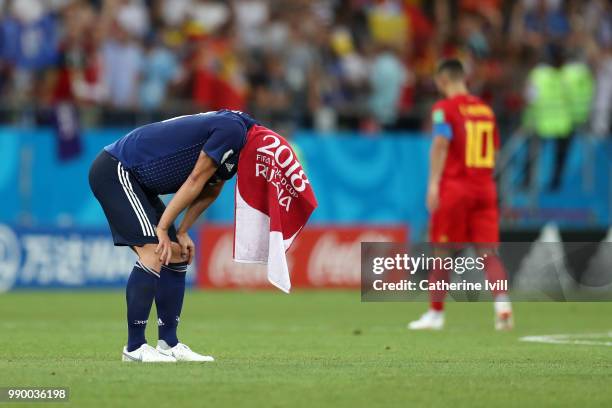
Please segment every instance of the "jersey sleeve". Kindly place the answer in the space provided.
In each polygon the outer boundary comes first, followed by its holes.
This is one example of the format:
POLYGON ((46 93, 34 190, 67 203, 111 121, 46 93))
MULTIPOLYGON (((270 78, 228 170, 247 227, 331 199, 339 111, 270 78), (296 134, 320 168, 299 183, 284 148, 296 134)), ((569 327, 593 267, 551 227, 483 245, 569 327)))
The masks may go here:
POLYGON ((448 140, 451 140, 453 135, 447 112, 443 104, 438 103, 433 106, 432 111, 432 136, 439 136, 443 137, 448 140))
POLYGON ((203 151, 215 162, 217 166, 221 166, 226 160, 239 152, 243 144, 245 136, 245 127, 236 122, 229 122, 222 126, 218 126, 213 129, 208 139, 203 146, 203 151))

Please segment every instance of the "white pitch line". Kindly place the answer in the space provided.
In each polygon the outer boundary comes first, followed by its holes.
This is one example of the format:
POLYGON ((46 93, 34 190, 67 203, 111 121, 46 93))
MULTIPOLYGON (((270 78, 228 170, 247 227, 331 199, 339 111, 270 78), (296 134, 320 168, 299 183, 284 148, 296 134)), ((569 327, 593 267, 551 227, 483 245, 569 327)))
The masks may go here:
POLYGON ((519 341, 528 342, 552 344, 566 344, 575 345, 598 346, 608 346, 612 347, 612 332, 606 333, 596 333, 574 334, 560 334, 548 335, 526 336, 519 338, 519 341), (610 341, 604 340, 594 340, 602 338, 610 338, 610 341))

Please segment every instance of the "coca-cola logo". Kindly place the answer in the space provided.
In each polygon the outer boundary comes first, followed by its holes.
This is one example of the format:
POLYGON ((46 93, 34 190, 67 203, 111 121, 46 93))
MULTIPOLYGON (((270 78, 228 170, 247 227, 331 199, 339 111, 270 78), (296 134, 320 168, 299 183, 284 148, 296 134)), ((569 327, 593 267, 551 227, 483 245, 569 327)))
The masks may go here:
MULTIPOLYGON (((293 288, 359 287, 361 282, 361 242, 405 242, 407 234, 405 227, 401 226, 375 227, 377 226, 359 227, 348 226, 346 227, 323 226, 305 229, 286 254, 293 288)), ((198 281, 200 286, 205 287, 230 288, 234 287, 271 288, 267 274, 267 265, 259 264, 238 263, 233 260, 234 234, 232 226, 223 225, 219 226, 209 226, 201 232, 199 242, 200 248, 198 273, 200 277, 198 281)))
POLYGON ((366 231, 357 236, 353 239, 348 241, 341 241, 336 233, 332 232, 325 233, 320 236, 313 248, 309 258, 307 272, 310 283, 316 286, 334 285, 343 286, 358 286, 360 283, 361 242, 389 242, 393 241, 393 236, 384 233, 373 231, 366 231))

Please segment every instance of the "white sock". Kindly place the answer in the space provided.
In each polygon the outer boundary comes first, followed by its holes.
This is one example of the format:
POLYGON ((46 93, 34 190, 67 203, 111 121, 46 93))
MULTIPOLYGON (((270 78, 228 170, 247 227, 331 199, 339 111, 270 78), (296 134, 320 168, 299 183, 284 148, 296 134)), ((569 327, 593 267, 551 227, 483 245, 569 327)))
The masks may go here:
POLYGON ((510 300, 507 294, 501 294, 497 296, 496 295, 494 302, 494 307, 496 314, 511 312, 512 308, 510 300))

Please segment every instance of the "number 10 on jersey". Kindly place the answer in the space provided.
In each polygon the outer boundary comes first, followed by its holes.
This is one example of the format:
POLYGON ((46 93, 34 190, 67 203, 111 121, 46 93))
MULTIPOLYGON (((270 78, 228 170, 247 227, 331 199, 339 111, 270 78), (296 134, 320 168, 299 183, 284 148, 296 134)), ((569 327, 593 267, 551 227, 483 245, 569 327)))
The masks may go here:
POLYGON ((468 120, 466 123, 466 151, 465 158, 467 167, 480 168, 494 168, 494 122, 490 121, 472 121, 468 120))

